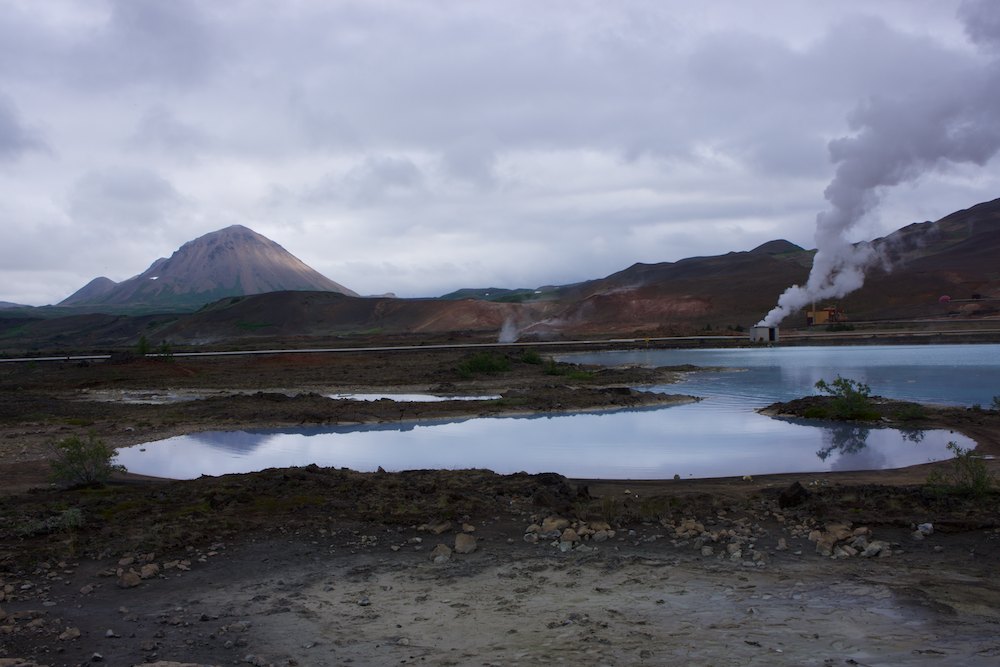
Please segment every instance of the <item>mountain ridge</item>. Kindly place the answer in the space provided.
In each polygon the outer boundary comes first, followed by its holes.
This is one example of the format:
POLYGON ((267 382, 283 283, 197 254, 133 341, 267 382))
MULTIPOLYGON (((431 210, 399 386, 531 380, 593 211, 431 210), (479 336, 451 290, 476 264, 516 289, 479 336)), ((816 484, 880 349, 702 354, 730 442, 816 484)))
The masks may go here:
MULTIPOLYGON (((281 291, 218 299, 193 312, 115 314, 69 308, 0 310, 0 337, 3 352, 28 354, 50 350, 132 347, 140 337, 193 349, 203 345, 344 345, 346 340, 424 342, 428 340, 464 341, 565 339, 592 336, 651 337, 745 330, 767 312, 786 288, 807 279, 814 253, 779 239, 745 251, 652 264, 638 263, 608 276, 571 285, 515 290, 498 289, 460 291, 447 298, 407 299, 351 296, 331 291, 281 291)), ((1000 319, 1000 278, 996 258, 1000 256, 1000 203, 999 199, 955 212, 935 222, 913 223, 871 242, 886 262, 870 269, 864 287, 844 298, 817 306, 837 305, 851 322, 943 321, 949 319, 1000 319)), ((781 325, 786 328, 805 328, 805 313, 797 313, 781 325)))

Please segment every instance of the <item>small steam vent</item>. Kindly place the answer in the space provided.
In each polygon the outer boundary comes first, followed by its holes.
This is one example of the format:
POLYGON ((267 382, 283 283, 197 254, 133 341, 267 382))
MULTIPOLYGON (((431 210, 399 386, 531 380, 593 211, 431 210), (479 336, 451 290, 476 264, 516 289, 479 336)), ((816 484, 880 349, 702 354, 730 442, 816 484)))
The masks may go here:
POLYGON ((750 339, 752 343, 774 343, 779 341, 779 330, 777 326, 771 326, 757 325, 750 328, 750 339))

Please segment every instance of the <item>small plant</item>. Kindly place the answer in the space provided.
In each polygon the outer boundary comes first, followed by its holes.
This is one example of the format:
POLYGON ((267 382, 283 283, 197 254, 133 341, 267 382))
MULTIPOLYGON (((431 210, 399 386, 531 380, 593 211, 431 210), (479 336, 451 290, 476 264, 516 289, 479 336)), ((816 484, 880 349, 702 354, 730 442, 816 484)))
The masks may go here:
POLYGON ((78 508, 69 508, 56 515, 40 520, 32 520, 17 527, 16 532, 20 537, 25 537, 48 534, 56 532, 68 532, 83 525, 84 520, 82 511, 78 508))
POLYGON ((173 360, 173 352, 172 347, 167 340, 163 340, 158 348, 157 353, 160 359, 167 361, 173 360))
POLYGON ((102 485, 116 472, 125 472, 125 467, 113 463, 117 455, 114 449, 91 433, 85 438, 71 436, 60 441, 54 445, 55 455, 51 463, 52 476, 57 482, 70 487, 77 486, 102 485))
POLYGON ((897 408, 894 415, 897 420, 902 421, 919 421, 927 418, 927 414, 926 409, 922 405, 914 403, 903 403, 897 408))
POLYGON ((485 352, 475 354, 459 363, 456 369, 457 373, 464 379, 468 379, 477 374, 494 374, 510 370, 510 362, 506 357, 492 353, 485 352))
POLYGON ((954 453, 951 469, 947 471, 934 471, 929 476, 927 482, 931 488, 940 491, 980 497, 991 491, 996 484, 996 480, 994 476, 989 470, 985 460, 978 456, 974 455, 972 449, 963 448, 954 442, 949 442, 947 448, 954 453))
POLYGON ((831 397, 828 414, 826 416, 833 419, 871 421, 879 418, 879 414, 872 404, 870 393, 870 387, 866 384, 850 379, 838 376, 835 380, 829 383, 822 379, 816 382, 815 387, 820 391, 827 394, 831 397))
POLYGON ((136 347, 136 354, 141 357, 145 357, 150 352, 151 348, 148 338, 144 334, 139 337, 136 347))
POLYGON ((1000 395, 997 395, 992 398, 991 409, 994 411, 1000 411, 1000 395))
POLYGON ((522 362, 534 365, 541 365, 544 361, 541 355, 535 349, 527 349, 522 352, 521 359, 522 362))

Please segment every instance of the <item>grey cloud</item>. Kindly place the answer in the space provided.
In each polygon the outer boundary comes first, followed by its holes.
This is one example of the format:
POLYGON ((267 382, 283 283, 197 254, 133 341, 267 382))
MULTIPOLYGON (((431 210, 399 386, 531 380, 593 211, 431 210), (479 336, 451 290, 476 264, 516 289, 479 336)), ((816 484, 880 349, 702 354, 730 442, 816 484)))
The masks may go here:
POLYGON ((316 184, 310 187, 305 194, 305 200, 314 203, 334 202, 340 201, 352 206, 371 206, 413 196, 422 191, 425 184, 425 176, 419 167, 409 158, 383 155, 371 155, 342 174, 332 173, 325 176, 316 184))
POLYGON ((958 15, 964 24, 967 33, 972 41, 982 46, 1000 49, 1000 5, 994 0, 964 0, 959 7, 958 15))
POLYGON ((38 150, 46 150, 46 146, 36 131, 26 126, 22 121, 17 108, 10 97, 0 91, 0 160, 9 159, 14 159, 29 151, 38 150))
POLYGON ((202 130, 194 125, 180 121, 171 110, 161 105, 157 105, 147 110, 138 121, 134 132, 129 142, 136 147, 157 149, 165 153, 191 157, 209 145, 209 139, 202 130))
POLYGON ((185 0, 109 0, 110 10, 107 21, 97 29, 81 35, 65 55, 65 67, 75 83, 95 86, 149 84, 186 85, 203 81, 214 63, 213 39, 208 18, 201 10, 206 4, 185 0))
POLYGON ((87 225, 89 230, 114 235, 145 234, 152 228, 172 221, 171 216, 183 205, 183 198, 167 180, 154 172, 138 168, 132 169, 119 167, 86 174, 77 181, 69 197, 69 212, 74 219, 87 225))

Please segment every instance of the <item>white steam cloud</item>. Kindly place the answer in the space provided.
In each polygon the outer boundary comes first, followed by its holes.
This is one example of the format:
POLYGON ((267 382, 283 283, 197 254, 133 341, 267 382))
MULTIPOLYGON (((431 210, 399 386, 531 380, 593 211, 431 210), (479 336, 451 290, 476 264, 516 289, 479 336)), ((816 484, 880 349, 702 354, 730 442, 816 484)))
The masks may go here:
MULTIPOLYGON (((957 73, 950 81, 935 81, 920 93, 900 98, 875 96, 860 105, 847 120, 854 134, 829 142, 830 157, 837 166, 835 176, 823 194, 831 206, 817 216, 815 239, 817 251, 806 284, 790 286, 779 298, 777 305, 757 325, 776 326, 788 315, 814 301, 841 297, 863 286, 866 270, 879 256, 869 244, 851 244, 848 234, 879 202, 882 189, 913 180, 928 171, 952 163, 986 164, 1000 149, 1000 63, 995 56, 957 73)), ((1000 4, 990 0, 965 1, 958 12, 972 41, 995 55, 1000 43, 1000 4)))

